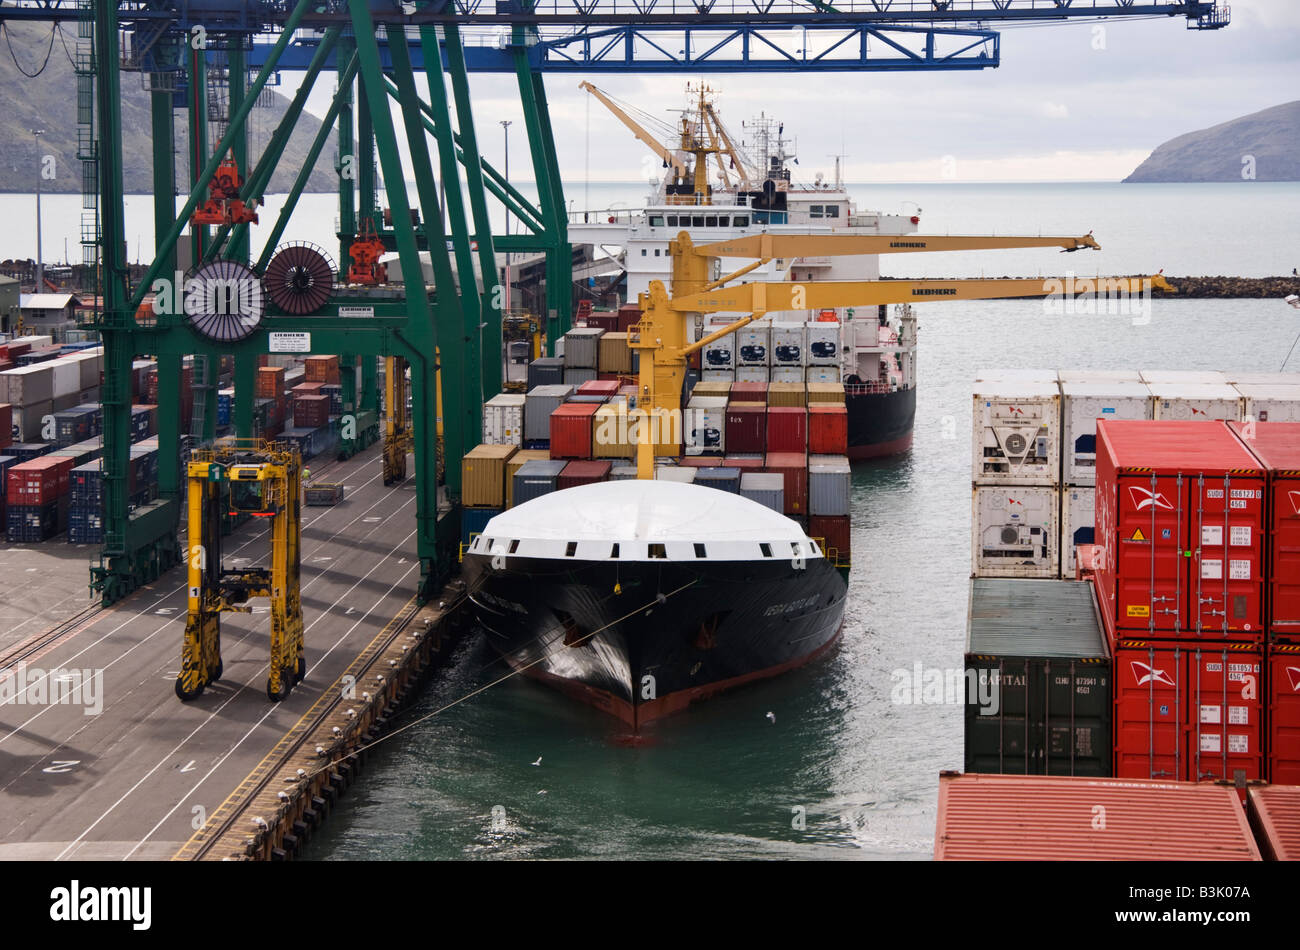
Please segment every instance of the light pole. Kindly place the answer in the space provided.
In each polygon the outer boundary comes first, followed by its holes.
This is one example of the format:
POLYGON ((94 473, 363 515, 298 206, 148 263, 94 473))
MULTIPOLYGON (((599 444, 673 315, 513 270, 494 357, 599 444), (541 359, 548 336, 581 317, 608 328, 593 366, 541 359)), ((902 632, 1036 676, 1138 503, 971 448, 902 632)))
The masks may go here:
POLYGON ((37 157, 36 196, 36 225, 37 247, 36 274, 36 293, 44 293, 41 217, 41 180, 42 164, 39 145, 39 137, 44 134, 45 129, 31 130, 35 138, 37 157))
MULTIPOLYGON (((511 253, 507 245, 505 257, 504 278, 505 282, 504 295, 504 310, 509 311, 511 304, 511 253)), ((501 120, 504 136, 504 177, 507 184, 509 183, 509 160, 508 131, 512 120, 501 120)), ((509 237, 510 214, 508 205, 505 209, 505 236, 509 237)))

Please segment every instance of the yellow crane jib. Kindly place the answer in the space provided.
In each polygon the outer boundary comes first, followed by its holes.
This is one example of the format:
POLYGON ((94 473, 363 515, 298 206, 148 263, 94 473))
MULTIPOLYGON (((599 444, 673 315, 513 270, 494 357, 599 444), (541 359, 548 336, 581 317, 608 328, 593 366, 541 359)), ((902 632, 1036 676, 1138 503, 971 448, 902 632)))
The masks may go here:
MULTIPOLYGON (((741 238, 692 246, 693 252, 706 257, 759 258, 787 258, 799 256, 841 256, 904 253, 1059 247, 1066 252, 1088 249, 1101 250, 1091 233, 1080 236, 1055 236, 917 235, 913 234, 897 235, 834 234, 798 235, 764 233, 741 238)), ((688 237, 683 231, 678 238, 688 237)))
POLYGON ((413 435, 407 407, 408 386, 406 377, 407 361, 400 357, 388 357, 385 361, 385 435, 382 460, 383 484, 387 486, 404 481, 407 476, 406 458, 413 444, 413 435))
MULTIPOLYGON (((640 296, 642 315, 629 345, 641 351, 638 412, 655 426, 649 433, 662 432, 665 420, 675 419, 678 433, 682 429, 680 401, 689 354, 769 313, 902 303, 1070 295, 1090 287, 1093 293, 1140 295, 1155 289, 1174 291, 1161 274, 1133 277, 933 280, 805 281, 756 282, 725 286, 733 279, 755 269, 751 264, 722 279, 709 281, 710 258, 723 256, 764 260, 780 257, 846 255, 917 251, 996 249, 1015 247, 1061 246, 1064 250, 1099 247, 1090 234, 1079 237, 1000 237, 982 236, 919 238, 924 247, 886 247, 890 243, 913 243, 912 236, 842 235, 762 235, 696 247, 686 231, 668 244, 673 263, 671 295, 662 281, 651 281, 649 292, 640 296), (733 312, 750 314, 692 344, 687 338, 689 324, 707 312, 733 312)), ((654 457, 662 453, 658 435, 638 439, 637 478, 653 478, 654 457)))
POLYGON ((255 596, 271 600, 271 645, 267 697, 280 702, 306 674, 300 588, 300 520, 302 464, 297 446, 289 443, 268 443, 257 440, 233 440, 193 452, 186 466, 188 513, 187 570, 188 577, 187 618, 179 673, 175 685, 176 695, 185 702, 196 698, 223 673, 220 645, 220 613, 252 611, 247 602, 255 596), (246 514, 268 521, 270 532, 270 565, 229 571, 223 567, 221 521, 223 514, 246 514))

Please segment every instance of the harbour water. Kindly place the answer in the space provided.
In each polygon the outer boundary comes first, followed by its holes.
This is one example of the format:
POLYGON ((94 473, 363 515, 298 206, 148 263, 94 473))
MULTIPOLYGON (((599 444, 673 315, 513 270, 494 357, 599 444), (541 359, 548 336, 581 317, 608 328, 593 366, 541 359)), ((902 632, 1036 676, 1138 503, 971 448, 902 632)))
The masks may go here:
MULTIPOLYGON (((1040 276, 1072 270, 1080 275, 1145 273, 1163 269, 1169 275, 1279 276, 1300 265, 1300 183, 1158 184, 1077 183, 981 184, 941 182, 931 183, 850 185, 860 209, 912 214, 920 208, 921 231, 932 234, 1033 234, 1074 235, 1093 230, 1103 250, 1065 255, 1043 250, 899 255, 885 261, 884 274, 902 277, 1040 276)), ((75 194, 42 196, 43 241, 47 261, 80 260, 81 198, 75 194)), ((315 242, 336 256, 337 197, 332 194, 304 194, 282 240, 315 242)), ((0 215, 10 225, 0 232, 0 259, 35 257, 35 196, 0 193, 0 215)), ((635 182, 571 182, 566 190, 574 211, 643 207, 648 185, 635 182)), ((148 260, 152 251, 153 196, 131 195, 124 200, 129 261, 148 260)), ((261 225, 250 229, 254 254, 283 204, 284 195, 268 195, 260 213, 261 225)), ((521 192, 532 194, 532 183, 518 182, 521 192)))

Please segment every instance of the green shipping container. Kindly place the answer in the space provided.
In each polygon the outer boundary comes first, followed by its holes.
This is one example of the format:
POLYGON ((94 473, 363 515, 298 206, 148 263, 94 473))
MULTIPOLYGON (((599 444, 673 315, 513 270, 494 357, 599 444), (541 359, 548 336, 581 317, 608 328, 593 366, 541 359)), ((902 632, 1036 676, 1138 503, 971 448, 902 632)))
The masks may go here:
POLYGON ((1091 582, 1026 579, 973 578, 971 582, 965 674, 965 772, 978 773, 1110 776, 1112 772, 1112 681, 1110 657, 1091 582))

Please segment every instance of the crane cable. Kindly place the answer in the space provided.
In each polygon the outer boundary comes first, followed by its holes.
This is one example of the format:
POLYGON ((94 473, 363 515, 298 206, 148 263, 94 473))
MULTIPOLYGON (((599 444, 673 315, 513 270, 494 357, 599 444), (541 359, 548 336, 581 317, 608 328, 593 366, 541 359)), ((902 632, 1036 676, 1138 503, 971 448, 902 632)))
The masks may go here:
MULTIPOLYGON (((448 703, 433 711, 387 733, 353 750, 298 779, 297 782, 304 782, 344 761, 373 748, 381 743, 438 715, 510 679, 543 662, 548 657, 544 654, 536 659, 448 703)), ((643 611, 664 603, 670 598, 695 585, 697 578, 666 594, 658 594, 654 599, 635 609, 586 634, 570 646, 577 647, 598 634, 643 611)))
POLYGON ((35 73, 28 73, 19 62, 14 51, 12 40, 11 31, 6 24, 0 22, 0 27, 3 27, 8 50, 15 66, 22 75, 29 79, 34 79, 41 75, 48 65, 52 52, 55 33, 57 23, 52 26, 46 53, 43 61, 35 73))

